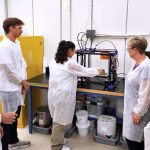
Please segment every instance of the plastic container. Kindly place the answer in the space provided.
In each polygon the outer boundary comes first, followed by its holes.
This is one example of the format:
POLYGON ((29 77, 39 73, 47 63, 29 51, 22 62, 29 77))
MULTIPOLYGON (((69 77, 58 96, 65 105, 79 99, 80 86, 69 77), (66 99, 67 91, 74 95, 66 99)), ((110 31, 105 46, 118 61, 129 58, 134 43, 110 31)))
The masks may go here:
POLYGON ((115 137, 114 138, 110 138, 102 137, 96 134, 95 134, 93 138, 95 142, 96 142, 100 143, 114 146, 117 145, 117 144, 119 140, 120 130, 121 129, 117 128, 118 129, 115 137))
POLYGON ((90 131, 94 131, 96 127, 96 120, 89 120, 90 122, 90 131))
POLYGON ((90 122, 88 121, 89 122, 85 125, 81 125, 77 122, 76 121, 76 125, 78 129, 78 132, 81 137, 83 137, 87 136, 89 132, 90 122))
POLYGON ((86 106, 86 103, 82 101, 77 100, 76 103, 75 112, 79 111, 80 110, 85 110, 86 106))
POLYGON ((32 125, 32 129, 36 132, 45 134, 49 134, 51 131, 51 126, 47 127, 41 127, 34 125, 32 125))
POLYGON ((92 99, 88 101, 87 100, 87 104, 86 102, 87 106, 88 116, 92 118, 96 118, 103 113, 104 107, 104 100, 100 100, 99 98, 95 98, 95 100, 92 100, 92 99))
POLYGON ((49 110, 48 107, 49 106, 41 106, 39 107, 38 108, 38 113, 37 111, 38 117, 38 122, 39 126, 43 127, 51 124, 52 123, 49 110))
POLYGON ((88 124, 88 112, 85 110, 81 110, 76 112, 77 121, 79 125, 83 125, 83 126, 88 124))
POLYGON ((116 105, 116 117, 119 118, 123 118, 124 105, 124 101, 122 99, 118 99, 116 105))
POLYGON ((104 115, 100 115, 98 118, 97 125, 97 135, 105 138, 114 138, 116 135, 116 118, 111 116, 104 115))

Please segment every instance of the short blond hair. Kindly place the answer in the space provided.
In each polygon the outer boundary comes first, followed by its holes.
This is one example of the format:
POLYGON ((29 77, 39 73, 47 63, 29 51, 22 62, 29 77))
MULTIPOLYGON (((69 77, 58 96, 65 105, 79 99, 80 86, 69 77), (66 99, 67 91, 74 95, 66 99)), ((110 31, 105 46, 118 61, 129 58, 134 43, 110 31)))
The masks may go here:
POLYGON ((128 46, 130 46, 132 48, 137 48, 137 50, 140 51, 138 52, 142 54, 146 52, 145 51, 148 45, 147 39, 145 37, 141 36, 137 36, 130 38, 128 41, 128 46))

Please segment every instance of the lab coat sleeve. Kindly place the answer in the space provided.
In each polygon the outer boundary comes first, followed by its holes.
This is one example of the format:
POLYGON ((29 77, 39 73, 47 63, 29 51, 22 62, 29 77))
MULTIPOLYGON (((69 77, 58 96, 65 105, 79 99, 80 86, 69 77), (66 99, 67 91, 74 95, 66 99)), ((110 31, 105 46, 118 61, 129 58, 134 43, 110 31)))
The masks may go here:
POLYGON ((22 59, 22 80, 27 80, 27 76, 26 67, 27 67, 26 63, 24 59, 22 59))
POLYGON ((8 64, 0 64, 0 68, 4 71, 7 76, 8 80, 13 83, 19 85, 17 84, 21 84, 22 80, 23 80, 21 76, 20 76, 16 73, 15 68, 12 64, 6 63, 8 64))
POLYGON ((138 101, 138 104, 134 107, 133 112, 141 116, 145 116, 144 115, 147 111, 149 109, 150 103, 150 78, 146 79, 142 79, 140 82, 139 95, 138 101))
POLYGON ((74 61, 70 61, 68 64, 68 70, 73 74, 78 76, 89 77, 93 77, 97 75, 99 75, 99 73, 98 69, 94 68, 90 68, 84 67, 76 62, 74 61))
MULTIPOLYGON (((8 50, 4 47, 0 47, 0 57, 1 55, 0 64, 0 70, 2 70, 6 75, 9 81, 13 83, 18 85, 19 84, 21 83, 23 79, 22 76, 19 75, 15 69, 15 67, 12 61, 11 57, 12 57, 11 51, 9 48, 8 50)), ((24 71, 22 69, 22 75, 24 71)))

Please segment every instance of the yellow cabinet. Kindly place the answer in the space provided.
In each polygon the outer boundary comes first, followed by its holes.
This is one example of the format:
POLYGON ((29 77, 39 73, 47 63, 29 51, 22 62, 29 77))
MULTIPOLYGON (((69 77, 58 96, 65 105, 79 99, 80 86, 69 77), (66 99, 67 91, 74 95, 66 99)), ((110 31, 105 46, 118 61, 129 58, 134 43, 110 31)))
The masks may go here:
MULTIPOLYGON (((44 41, 42 36, 29 36, 25 37, 21 37, 17 39, 20 41, 23 56, 27 64, 27 78, 29 79, 39 75, 42 74, 43 64, 44 45, 44 41)), ((25 107, 22 107, 22 108, 19 120, 18 121, 18 127, 20 127, 22 128, 27 124, 28 120, 28 110, 27 105, 28 107, 27 100, 27 96, 26 94, 25 103, 25 107)), ((0 105, 0 107, 0 113, 2 110, 0 105)), ((2 38, 3 37, 0 37, 0 41, 2 38)))

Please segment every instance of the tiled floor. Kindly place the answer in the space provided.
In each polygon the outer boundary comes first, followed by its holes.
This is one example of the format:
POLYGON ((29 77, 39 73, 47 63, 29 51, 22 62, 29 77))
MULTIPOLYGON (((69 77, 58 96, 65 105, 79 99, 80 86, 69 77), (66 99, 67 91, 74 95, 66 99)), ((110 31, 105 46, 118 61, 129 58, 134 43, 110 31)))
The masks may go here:
MULTIPOLYGON (((92 132, 89 136, 85 137, 80 137, 76 132, 71 136, 70 141, 70 143, 72 150, 126 150, 119 146, 111 146, 94 142, 93 139, 92 132)), ((47 135, 34 132, 32 133, 34 134, 29 134, 28 131, 28 127, 27 127, 23 129, 18 129, 18 132, 20 140, 30 140, 31 142, 31 146, 27 148, 24 148, 24 150, 51 150, 50 145, 50 140, 51 134, 47 135)))

